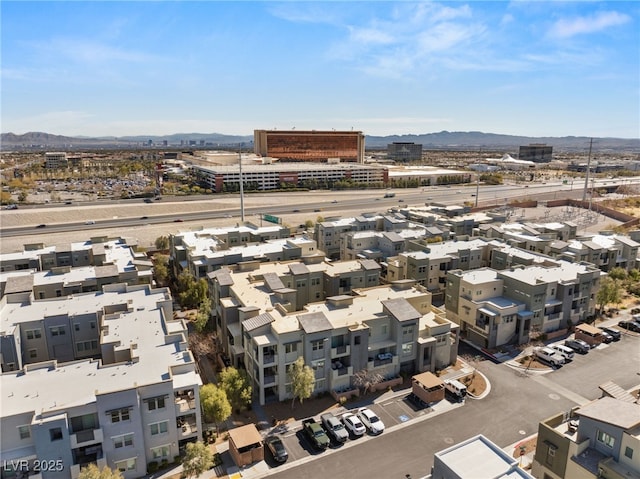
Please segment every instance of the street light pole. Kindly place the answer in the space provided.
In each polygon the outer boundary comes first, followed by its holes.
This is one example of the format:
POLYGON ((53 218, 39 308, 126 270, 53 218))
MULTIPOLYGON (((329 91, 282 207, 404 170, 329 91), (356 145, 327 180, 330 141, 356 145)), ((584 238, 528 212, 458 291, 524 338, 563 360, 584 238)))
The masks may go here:
POLYGON ((240 192, 240 202, 241 216, 241 220, 244 224, 245 219, 244 200, 243 180, 242 167, 242 158, 241 153, 242 143, 240 143, 239 148, 239 170, 240 192))

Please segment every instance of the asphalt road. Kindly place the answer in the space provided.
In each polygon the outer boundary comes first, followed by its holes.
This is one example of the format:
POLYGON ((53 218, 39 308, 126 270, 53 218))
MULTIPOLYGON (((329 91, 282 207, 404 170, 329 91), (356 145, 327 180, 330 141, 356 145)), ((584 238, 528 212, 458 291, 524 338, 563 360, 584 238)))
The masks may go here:
POLYGON ((624 388, 629 389, 640 383, 640 335, 633 336, 626 334, 621 341, 595 349, 583 356, 578 355, 574 361, 547 375, 528 374, 484 359, 477 368, 489 378, 491 385, 490 395, 482 400, 467 400, 464 406, 443 414, 405 424, 399 429, 393 430, 350 447, 316 454, 311 461, 285 469, 273 469, 269 476, 277 479, 296 479, 301 477, 398 478, 421 478, 430 473, 434 453, 477 434, 483 434, 501 447, 515 443, 537 432, 539 421, 560 412, 567 411, 579 404, 573 400, 577 396, 592 400, 602 396, 597 386, 611 379, 624 388))

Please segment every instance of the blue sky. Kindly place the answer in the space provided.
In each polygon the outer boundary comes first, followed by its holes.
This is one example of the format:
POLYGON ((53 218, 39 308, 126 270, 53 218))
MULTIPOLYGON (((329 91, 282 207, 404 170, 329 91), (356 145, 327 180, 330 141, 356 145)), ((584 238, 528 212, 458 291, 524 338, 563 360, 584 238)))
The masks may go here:
POLYGON ((13 2, 1 1, 1 131, 21 134, 33 130, 66 135, 155 135, 192 132, 252 135, 254 129, 312 129, 361 130, 367 135, 416 134, 443 131, 473 131, 532 136, 640 137, 640 2, 451 1, 447 2, 221 2, 217 1, 111 2, 77 1, 13 2))

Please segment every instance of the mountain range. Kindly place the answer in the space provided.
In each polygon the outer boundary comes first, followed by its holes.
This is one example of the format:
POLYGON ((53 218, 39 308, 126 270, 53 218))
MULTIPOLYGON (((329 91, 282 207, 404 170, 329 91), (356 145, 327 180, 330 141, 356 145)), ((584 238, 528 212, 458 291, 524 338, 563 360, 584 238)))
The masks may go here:
MULTIPOLYGON (((148 135, 113 137, 74 137, 57 135, 41 132, 30 132, 20 135, 9 133, 2 133, 0 139, 0 148, 5 151, 10 150, 37 150, 56 148, 71 150, 94 148, 128 148, 155 147, 165 148, 214 147, 225 148, 242 146, 249 148, 253 141, 253 135, 242 136, 213 133, 180 133, 160 136, 148 135)), ((471 150, 509 150, 533 143, 541 143, 553 146, 556 151, 587 151, 591 138, 574 136, 556 137, 533 137, 486 133, 477 131, 465 132, 442 132, 414 135, 366 136, 365 143, 368 149, 385 149, 390 142, 409 142, 422 144, 424 149, 471 150)), ((640 139, 608 138, 593 138, 594 151, 622 151, 640 153, 640 139)))

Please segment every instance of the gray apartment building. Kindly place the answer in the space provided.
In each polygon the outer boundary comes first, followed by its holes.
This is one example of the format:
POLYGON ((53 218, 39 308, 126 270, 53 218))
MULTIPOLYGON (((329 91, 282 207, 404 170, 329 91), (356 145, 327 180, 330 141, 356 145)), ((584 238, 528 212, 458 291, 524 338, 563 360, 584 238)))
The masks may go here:
POLYGON ((485 348, 495 348, 503 344, 515 343, 519 344, 528 343, 531 333, 546 333, 564 329, 595 316, 595 298, 603 272, 589 263, 572 263, 558 261, 526 266, 518 265, 509 269, 499 270, 484 268, 469 271, 455 270, 448 272, 446 280, 445 303, 448 318, 460 325, 461 333, 476 344, 485 348))
POLYGON ((379 265, 371 260, 328 263, 263 263, 250 270, 244 268, 233 271, 225 268, 209 274, 215 308, 215 320, 220 346, 233 366, 244 366, 252 378, 260 403, 292 398, 287 369, 300 355, 315 372, 314 393, 330 392, 337 394, 354 389, 354 374, 365 370, 386 379, 397 377, 401 371, 435 371, 455 362, 457 351, 457 326, 444 318, 444 312, 431 305, 431 294, 409 281, 390 286, 379 286, 379 265))
POLYGON ((192 354, 187 348, 187 326, 182 319, 173 319, 171 294, 167 288, 151 289, 148 285, 130 286, 120 284, 104 286, 104 292, 86 293, 63 298, 35 301, 28 296, 0 299, 2 373, 0 383, 3 396, 0 406, 0 452, 5 465, 1 477, 11 478, 33 467, 35 459, 56 465, 49 470, 30 471, 28 476, 45 479, 75 479, 83 466, 92 463, 120 470, 127 479, 146 475, 148 464, 172 462, 186 443, 202 438, 199 390, 201 383, 192 354))
POLYGON ((584 478, 598 478, 611 479, 640 477, 640 405, 630 393, 616 395, 617 397, 605 396, 592 402, 546 419, 539 423, 536 450, 532 467, 532 476, 541 479, 584 478))

